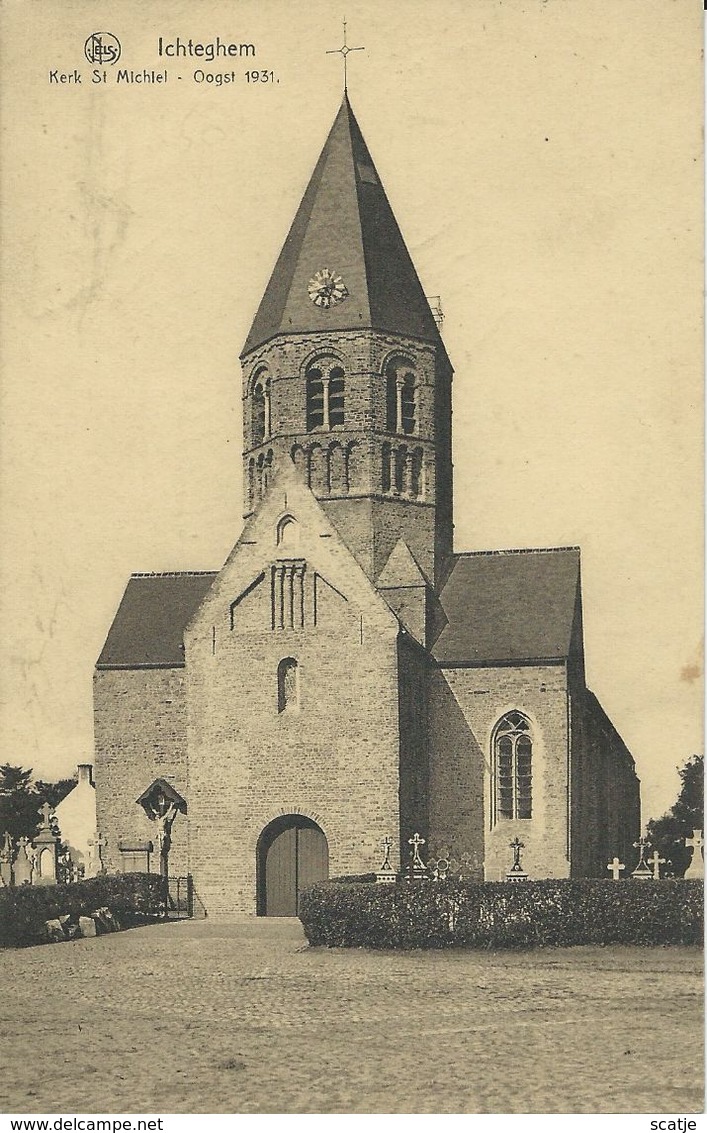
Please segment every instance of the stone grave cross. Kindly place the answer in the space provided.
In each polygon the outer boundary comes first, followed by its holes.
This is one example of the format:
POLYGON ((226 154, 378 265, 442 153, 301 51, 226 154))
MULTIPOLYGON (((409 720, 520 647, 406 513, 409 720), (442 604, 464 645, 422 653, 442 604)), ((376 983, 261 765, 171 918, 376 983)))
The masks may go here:
POLYGON ((620 880, 620 872, 626 869, 625 864, 620 862, 616 855, 613 860, 607 865, 607 869, 611 870, 613 880, 620 880))
POLYGON ((648 865, 652 867, 653 873, 653 877, 656 881, 660 879, 660 865, 666 863, 666 859, 660 857, 657 848, 648 860, 648 865))
POLYGON ((107 840, 98 830, 95 837, 88 840, 90 850, 89 869, 89 876, 105 873, 106 869, 103 857, 103 852, 107 845, 107 840))
POLYGON ((701 850, 704 844, 702 831, 698 829, 693 829, 692 837, 684 839, 686 848, 692 849, 692 855, 690 863, 684 875, 684 879, 701 879, 704 875, 704 864, 701 850))

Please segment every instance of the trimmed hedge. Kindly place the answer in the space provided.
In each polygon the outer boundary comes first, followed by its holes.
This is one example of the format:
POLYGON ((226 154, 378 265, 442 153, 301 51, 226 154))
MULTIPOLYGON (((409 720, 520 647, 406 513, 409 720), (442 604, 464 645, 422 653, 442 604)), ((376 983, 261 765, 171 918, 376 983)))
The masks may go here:
POLYGON ((80 916, 90 916, 97 908, 106 907, 117 916, 122 925, 129 926, 162 914, 163 880, 159 874, 134 874, 104 875, 71 884, 59 885, 11 887, 0 889, 0 947, 16 947, 41 943, 45 940, 45 921, 69 914, 75 921, 80 916))
POLYGON ((702 943, 703 937, 703 887, 700 881, 669 880, 653 881, 616 881, 596 879, 480 883, 456 880, 387 885, 324 882, 301 893, 299 915, 310 945, 391 949, 439 948, 460 946, 491 949, 614 943, 645 945, 702 943))

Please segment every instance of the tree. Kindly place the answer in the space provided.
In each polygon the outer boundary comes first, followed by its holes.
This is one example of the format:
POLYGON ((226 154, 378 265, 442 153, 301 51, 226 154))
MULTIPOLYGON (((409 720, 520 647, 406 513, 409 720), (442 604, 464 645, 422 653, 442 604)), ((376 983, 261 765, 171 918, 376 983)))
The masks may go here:
POLYGON ((648 824, 647 835, 651 844, 666 860, 665 875, 682 877, 691 860, 691 850, 684 845, 684 839, 692 834, 693 828, 704 830, 704 756, 693 754, 679 770, 681 787, 677 800, 668 813, 648 824))
POLYGON ((35 780, 34 789, 38 797, 38 804, 41 808, 44 802, 48 802, 53 811, 77 784, 77 778, 69 778, 61 779, 55 782, 48 782, 41 780, 35 780))
POLYGON ((33 839, 40 825, 39 809, 40 801, 31 786, 32 769, 24 769, 19 766, 7 764, 0 766, 0 839, 8 831, 14 840, 22 836, 33 839))

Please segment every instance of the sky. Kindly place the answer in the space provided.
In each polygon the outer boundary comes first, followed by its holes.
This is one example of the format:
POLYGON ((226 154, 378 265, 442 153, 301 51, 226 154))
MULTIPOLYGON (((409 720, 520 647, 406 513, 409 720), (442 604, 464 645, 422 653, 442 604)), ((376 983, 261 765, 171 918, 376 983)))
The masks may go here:
MULTIPOLYGON (((366 47, 349 58, 350 99, 427 294, 441 296, 446 347, 456 369, 453 400, 456 550, 581 545, 588 680, 637 760, 645 818, 665 812, 678 794, 677 766, 702 748, 702 118, 701 5, 686 0, 408 0, 387 4, 353 0, 346 5, 349 45, 366 47)), ((284 0, 189 3, 7 0, 2 9, 2 314, 0 416, 0 739, 0 761, 32 767, 42 779, 64 776, 92 757, 92 671, 128 577, 134 571, 219 568, 241 528, 241 391, 238 355, 288 228, 341 100, 341 56, 343 10, 284 0), (118 36, 126 69, 162 69, 157 41, 254 43, 258 70, 273 74, 269 82, 247 83, 253 60, 171 59, 165 84, 118 85, 111 65, 107 84, 92 84, 83 41, 98 29, 118 36), (193 79, 198 68, 237 76, 222 86, 193 79), (83 82, 51 83, 50 72, 71 74, 77 67, 83 82)))

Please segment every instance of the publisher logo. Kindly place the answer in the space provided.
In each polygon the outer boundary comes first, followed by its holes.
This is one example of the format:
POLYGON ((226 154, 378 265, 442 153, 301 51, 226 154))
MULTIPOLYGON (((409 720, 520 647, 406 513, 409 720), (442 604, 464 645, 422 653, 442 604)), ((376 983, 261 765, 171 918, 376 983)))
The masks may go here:
POLYGON ((118 62, 121 55, 121 45, 117 37, 109 33, 101 32, 91 34, 86 40, 84 46, 85 56, 89 63, 99 65, 108 64, 112 65, 118 62))

